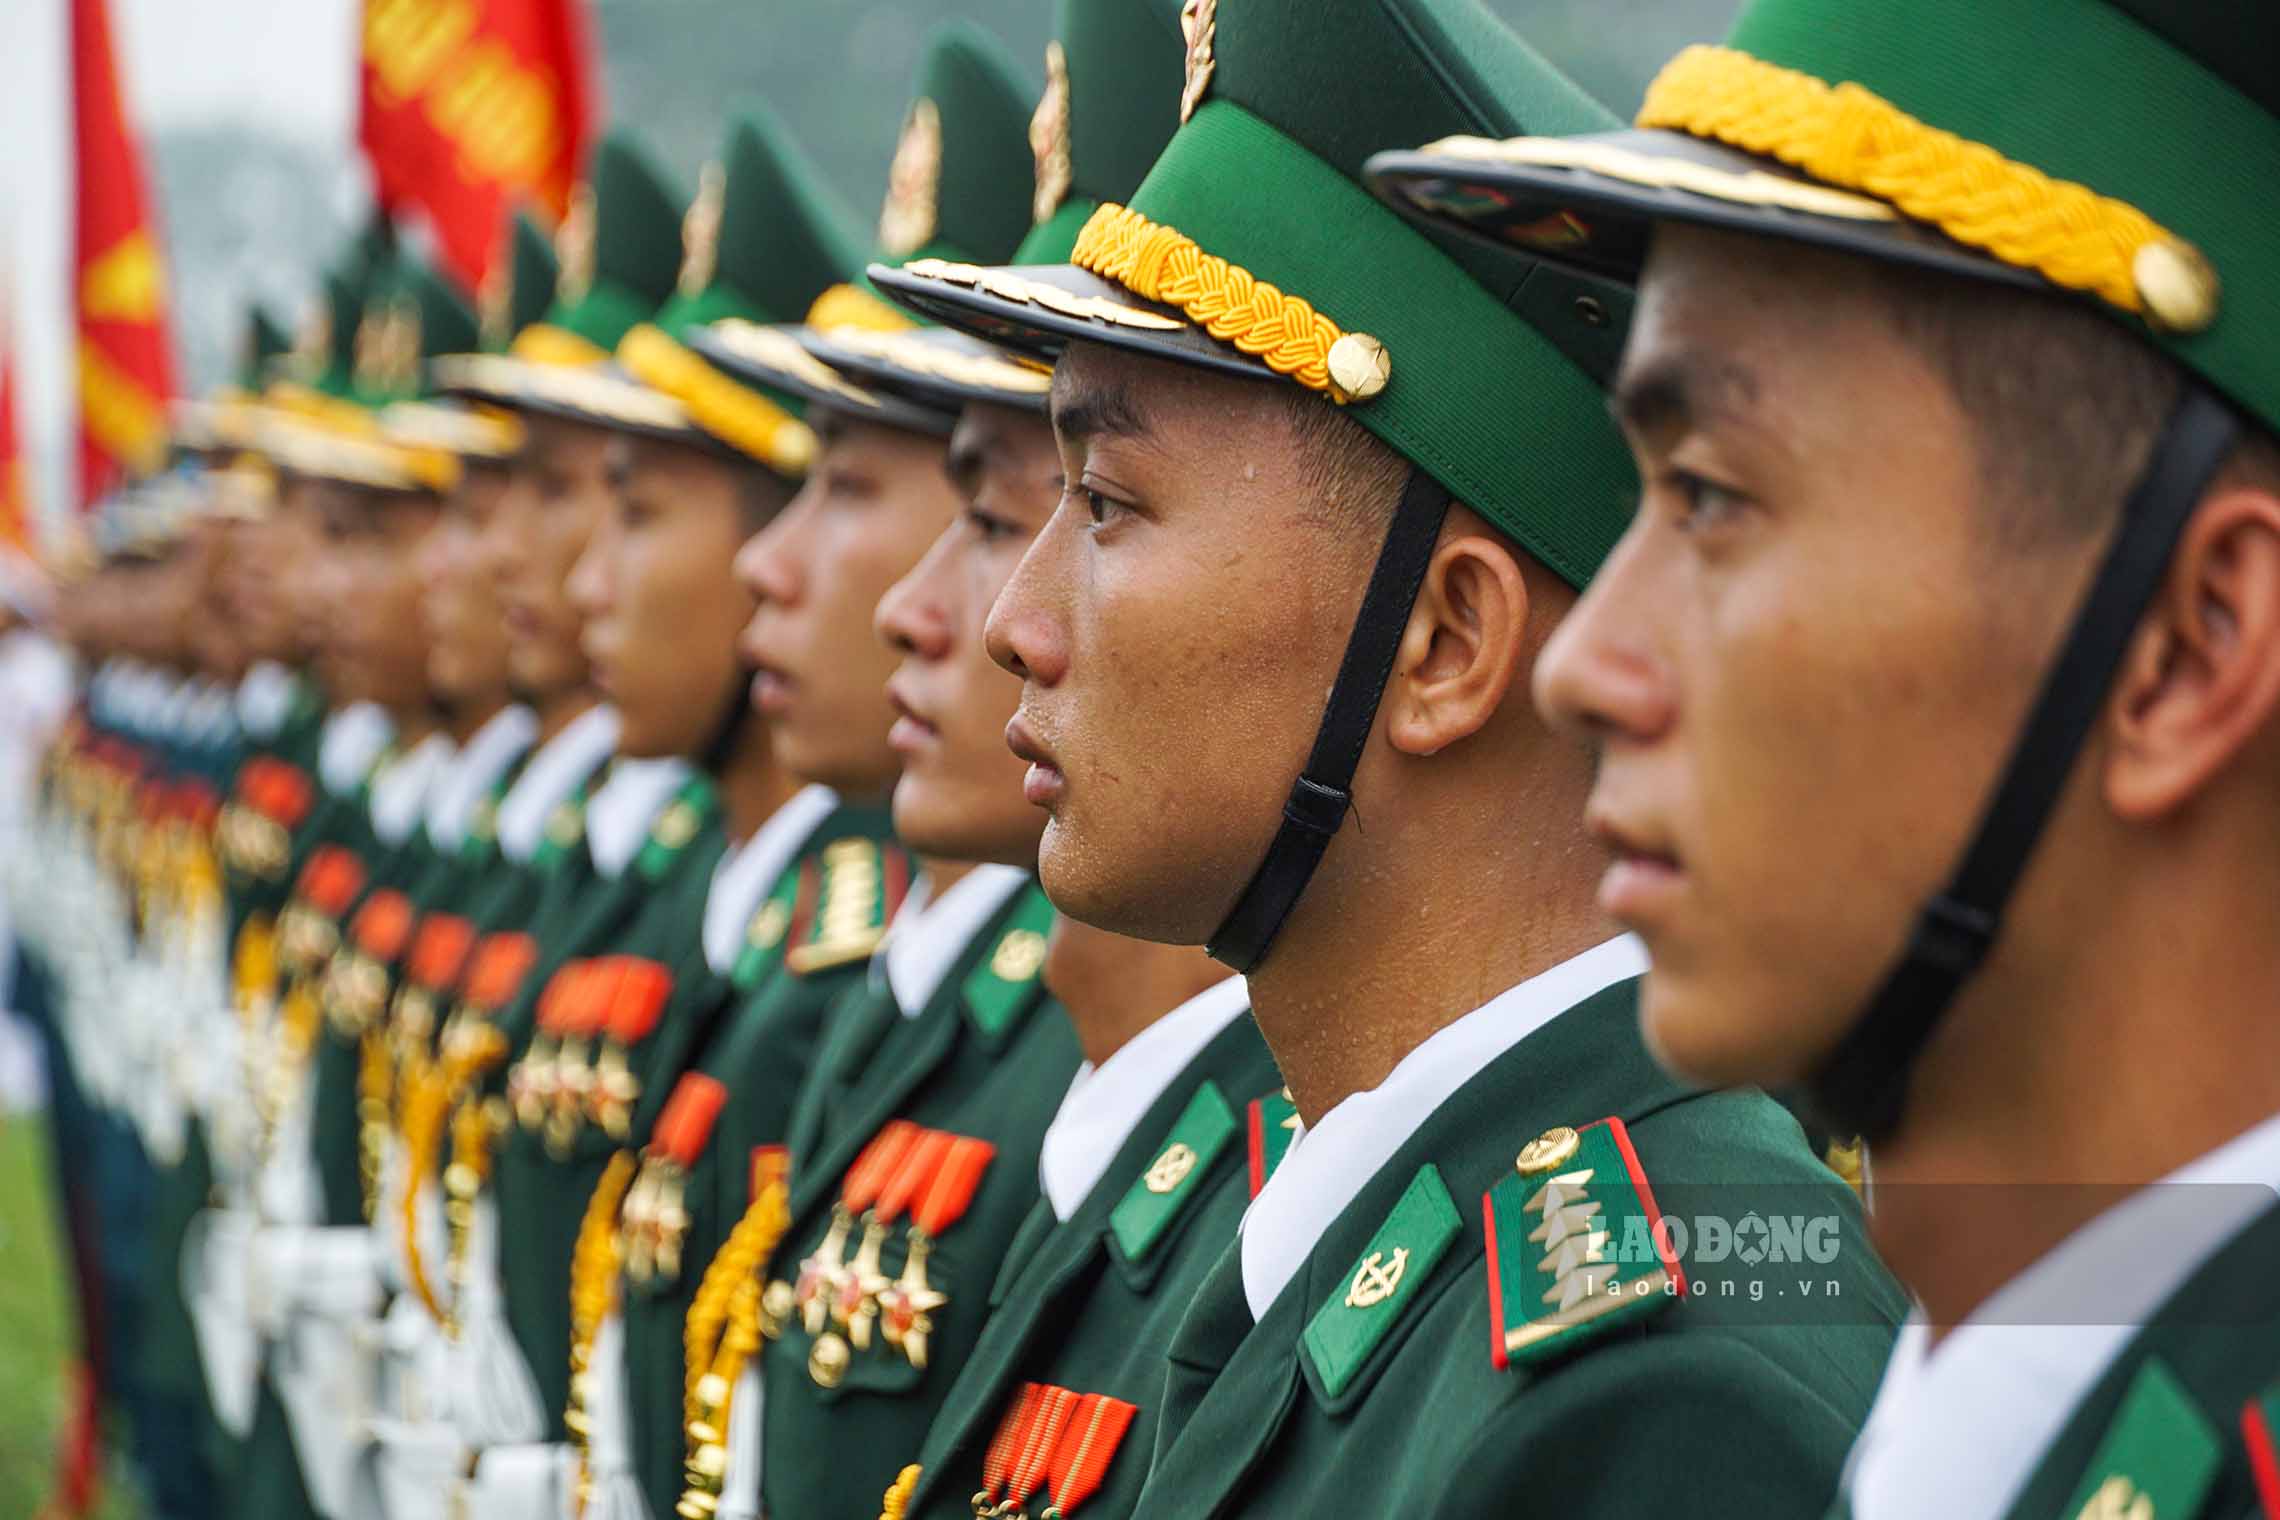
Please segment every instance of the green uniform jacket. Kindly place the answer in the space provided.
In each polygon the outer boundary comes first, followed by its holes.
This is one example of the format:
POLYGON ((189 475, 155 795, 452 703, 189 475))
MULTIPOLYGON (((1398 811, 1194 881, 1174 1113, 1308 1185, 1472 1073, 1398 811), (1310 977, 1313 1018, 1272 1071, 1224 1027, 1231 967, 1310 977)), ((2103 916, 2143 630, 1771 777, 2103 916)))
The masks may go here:
POLYGON ((1130 1515, 1148 1472, 1165 1369, 1164 1352, 1201 1283, 1234 1238, 1251 1193, 1242 1115, 1248 1101, 1279 1089, 1281 1076, 1247 1013, 1219 1033, 1150 1107, 1090 1194, 1066 1222, 1055 1222, 1050 1204, 1041 1199, 1010 1252, 989 1298, 990 1314, 974 1353, 955 1381, 918 1457, 923 1473, 906 1514, 970 1520, 970 1496, 980 1489, 985 1450, 1025 1381, 1113 1396, 1138 1408, 1100 1488, 1083 1510, 1095 1520, 1130 1515), (1153 1194, 1146 1178, 1174 1144, 1185 1144, 1199 1158, 1167 1193, 1153 1194))
MULTIPOLYGON (((645 1104, 652 1108, 683 1064, 713 995, 702 972, 701 923, 712 876, 726 846, 709 783, 697 778, 680 800, 701 803, 701 825, 695 834, 674 844, 654 833, 618 879, 597 884, 568 913, 541 913, 555 923, 534 929, 541 955, 516 1007, 531 1011, 555 969, 570 960, 608 954, 636 955, 665 966, 674 976, 674 993, 648 1037, 627 1054, 645 1104)), ((500 1268, 508 1325, 537 1382, 551 1442, 566 1441, 570 1338, 569 1272, 584 1212, 619 1143, 592 1125, 581 1125, 566 1157, 551 1152, 542 1132, 516 1124, 500 1143, 493 1180, 499 1222, 500 1268)))
MULTIPOLYGON (((1033 882, 1015 895, 975 936, 917 1017, 901 1018, 886 986, 871 987, 832 1017, 831 1030, 793 1126, 792 1222, 770 1266, 775 1279, 789 1279, 827 1233, 846 1171, 871 1139, 894 1118, 990 1143, 996 1151, 964 1215, 944 1231, 931 1253, 926 1277, 949 1301, 934 1310, 927 1367, 916 1367, 881 1338, 852 1353, 835 1386, 821 1387, 809 1371, 817 1342, 795 1314, 763 1349, 763 1509, 775 1517, 875 1516, 881 1494, 914 1452, 978 1337, 990 1287, 1012 1237, 1038 1198, 1037 1157, 1042 1138, 1080 1062, 1078 1047, 1064 1011, 1044 993, 1039 974, 1051 908, 1033 882)), ((906 1236, 900 1226, 890 1232, 879 1269, 892 1279, 906 1267, 906 1236)))
MULTIPOLYGON (((679 1238, 680 1271, 624 1281, 622 1297, 626 1414, 635 1472, 654 1517, 671 1516, 683 1490, 685 1447, 685 1323, 704 1271, 750 1203, 752 1151, 784 1143, 796 1094, 812 1064, 827 1010, 864 979, 868 957, 859 953, 815 969, 793 970, 784 957, 792 936, 803 938, 801 918, 820 926, 811 899, 824 889, 826 851, 849 840, 872 843, 879 897, 871 946, 891 914, 912 869, 891 836, 891 817, 883 806, 842 806, 820 821, 756 911, 745 952, 728 976, 724 1009, 689 1069, 720 1083, 727 1097, 681 1181, 686 1225, 679 1238)), ((654 1129, 654 1117, 640 1127, 644 1137, 654 1129)))
MULTIPOLYGON (((1501 1517, 1533 1510, 1596 1517, 1821 1515, 1877 1383, 1905 1302, 1866 1245, 1852 1192, 1812 1157, 1794 1120, 1757 1092, 1689 1093, 1658 1070, 1638 1040, 1633 982, 1589 998, 1500 1056, 1445 1102, 1360 1191, 1255 1328, 1243 1294, 1238 1247, 1216 1266, 1171 1347, 1155 1466, 1136 1513, 1165 1520, 1318 1515, 1501 1517), (1586 1126, 1619 1116, 1667 1217, 1770 1207, 1838 1219, 1842 1245, 1830 1263, 1766 1269, 1774 1288, 1807 1276, 1839 1284, 1838 1309, 1666 1299, 1549 1358, 1498 1368, 1481 1197, 1514 1173, 1516 1153, 1553 1126, 1586 1126), (1367 1276, 1403 1242, 1426 1256, 1436 1239, 1446 1248, 1389 1295, 1367 1276)), ((1510 1302, 1532 1302, 1542 1282, 1530 1248, 1501 1264, 1510 1302)))
MULTIPOLYGON (((2011 1520, 2066 1520, 2108 1514, 2135 1520, 2140 1497, 2161 1520, 2267 1520, 2280 1511, 2280 1275, 2280 1207, 2265 1211, 2209 1258, 2139 1331, 2079 1404, 2039 1462, 2009 1513, 2011 1520), (2091 1499, 2116 1478, 2127 1484, 2115 1508, 2097 1509, 2091 1499)), ((1850 1515, 1842 1501, 1831 1514, 1838 1520, 1850 1515)))

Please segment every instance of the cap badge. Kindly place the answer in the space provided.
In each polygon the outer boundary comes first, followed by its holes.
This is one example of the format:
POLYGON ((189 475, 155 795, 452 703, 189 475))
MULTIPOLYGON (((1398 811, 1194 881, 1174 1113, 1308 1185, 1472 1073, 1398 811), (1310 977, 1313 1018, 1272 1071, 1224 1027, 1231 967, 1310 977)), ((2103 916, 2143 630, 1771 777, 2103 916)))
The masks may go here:
POLYGON ((1184 0, 1179 23, 1187 45, 1184 88, 1182 94, 1180 116, 1183 124, 1190 118, 1205 94, 1215 66, 1216 0, 1184 0))
POLYGON ((881 214, 878 233, 881 250, 890 257, 902 259, 922 247, 935 236, 943 135, 938 108, 931 100, 920 96, 912 105, 890 166, 888 190, 881 214))
POLYGON ((701 171, 698 192, 685 214, 682 226, 683 255, 678 277, 677 289, 683 298, 694 298, 712 283, 717 267, 718 249, 725 204, 726 175, 719 162, 708 162, 701 171))
POLYGON ((1029 126, 1029 139, 1035 159, 1034 221, 1041 224, 1051 218, 1066 198, 1073 179, 1070 139, 1070 86, 1064 49, 1058 40, 1052 40, 1046 47, 1046 86, 1029 126))

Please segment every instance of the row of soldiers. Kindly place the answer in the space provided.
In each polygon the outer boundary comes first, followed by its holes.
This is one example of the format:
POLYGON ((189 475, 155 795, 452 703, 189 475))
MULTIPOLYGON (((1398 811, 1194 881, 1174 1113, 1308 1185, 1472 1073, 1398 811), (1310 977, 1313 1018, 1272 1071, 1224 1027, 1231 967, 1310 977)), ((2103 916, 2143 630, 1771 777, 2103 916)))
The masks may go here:
POLYGON ((159 1164, 153 1317, 176 1323, 206 1512, 267 1516, 917 1517, 1488 1514, 2175 1517, 2280 1514, 2280 1163, 2270 762, 2280 660, 2279 259, 2280 39, 2260 8, 2149 0, 1753 0, 1728 45, 1681 53, 1628 131, 1471 0, 1060 0, 1041 95, 983 34, 953 23, 928 40, 869 255, 781 122, 744 113, 691 198, 616 134, 551 240, 523 220, 481 313, 384 237, 343 259, 310 340, 182 420, 187 470, 137 498, 150 523, 68 598, 67 633, 95 672, 47 771, 38 842, 9 863, 25 942, 61 1004, 74 1071, 159 1164))

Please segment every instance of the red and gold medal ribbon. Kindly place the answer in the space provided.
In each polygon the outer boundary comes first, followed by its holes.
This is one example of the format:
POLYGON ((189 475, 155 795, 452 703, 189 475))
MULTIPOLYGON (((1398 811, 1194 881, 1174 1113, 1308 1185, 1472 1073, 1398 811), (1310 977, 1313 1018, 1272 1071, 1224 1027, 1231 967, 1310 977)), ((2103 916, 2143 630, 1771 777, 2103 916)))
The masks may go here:
POLYGON ((926 1367, 935 1313, 950 1300, 928 1280, 927 1269, 933 1243, 966 1212, 995 1153, 993 1144, 968 1137, 942 1136, 944 1142, 932 1156, 909 1206, 912 1218, 904 1267, 898 1278, 876 1290, 876 1312, 883 1317, 886 1342, 902 1352, 914 1368, 926 1367))
POLYGON ((1034 1411, 1044 1397, 1045 1385, 1025 1381, 1007 1408, 985 1452, 982 1473, 982 1486, 972 1497, 972 1508, 977 1517, 987 1516, 1004 1495, 1022 1439, 1034 1411))
POLYGON ((1007 1482, 1006 1496, 1001 1507, 1026 1514, 1028 1502, 1045 1482, 1055 1454, 1082 1397, 1073 1391, 1056 1385, 1041 1385, 1040 1397, 1031 1410, 1016 1447, 1016 1453, 1007 1482))
POLYGON ((681 1076, 659 1114, 640 1172, 623 1208, 623 1248, 627 1277, 639 1286, 658 1274, 676 1280, 681 1270, 681 1244, 689 1223, 685 1199, 686 1176, 700 1154, 727 1099, 726 1086, 706 1073, 691 1071, 681 1076))
POLYGON ((996 1150, 992 1143, 968 1137, 951 1137, 951 1141, 918 1201, 912 1205, 913 1231, 938 1240, 968 1210, 996 1150))
POLYGON ((1137 1406, 1102 1394, 1086 1394, 1073 1413, 1052 1460, 1050 1490, 1052 1502, 1040 1520, 1066 1520, 1099 1490, 1120 1444, 1138 1412, 1137 1406))
POLYGON ((639 1099, 639 1086, 628 1067, 628 1052, 653 1032, 674 987, 672 972, 657 962, 633 956, 614 956, 603 961, 608 979, 607 1041, 596 1064, 594 1081, 590 1091, 588 1115, 614 1139, 626 1139, 633 1110, 639 1099))
POLYGON ((883 1152, 874 1169, 863 1177, 860 1191, 851 1188, 842 1198, 848 1216, 861 1215, 865 1233, 854 1259, 837 1278, 831 1317, 847 1331, 856 1349, 868 1349, 878 1310, 878 1295, 890 1282, 880 1270, 881 1254, 891 1226, 911 1200, 928 1184, 948 1150, 952 1136, 895 1120, 903 1127, 889 1152, 883 1152))

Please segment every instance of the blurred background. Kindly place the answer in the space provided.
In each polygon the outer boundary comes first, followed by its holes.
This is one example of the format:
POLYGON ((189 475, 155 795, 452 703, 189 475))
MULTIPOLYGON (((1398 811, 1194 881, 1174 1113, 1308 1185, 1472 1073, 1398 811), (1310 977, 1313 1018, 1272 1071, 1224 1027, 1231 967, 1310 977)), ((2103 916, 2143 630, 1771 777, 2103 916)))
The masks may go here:
MULTIPOLYGON (((357 149, 361 0, 107 0, 123 115, 144 156, 165 277, 165 316, 180 390, 200 395, 229 375, 248 306, 257 300, 290 326, 308 309, 316 277, 370 208, 371 178, 357 149)), ((932 21, 961 12, 995 30, 1038 75, 1052 7, 1038 0, 588 0, 604 122, 634 125, 687 187, 716 146, 732 102, 758 96, 789 120, 853 205, 867 212, 879 202, 921 36, 932 21)), ((0 370, 13 374, 25 489, 35 518, 52 527, 77 501, 70 0, 0 0, 0 281, 0 370)), ((37 1117, 39 1084, 0 1022, 0 1336, 0 1520, 33 1515, 49 1485, 70 1337, 37 1117)), ((1721 36, 1740 0, 1486 0, 1619 115, 1629 116, 1652 72, 1683 44, 1721 36)), ((134 1494, 114 1483, 104 1513, 139 1516, 134 1494)))

